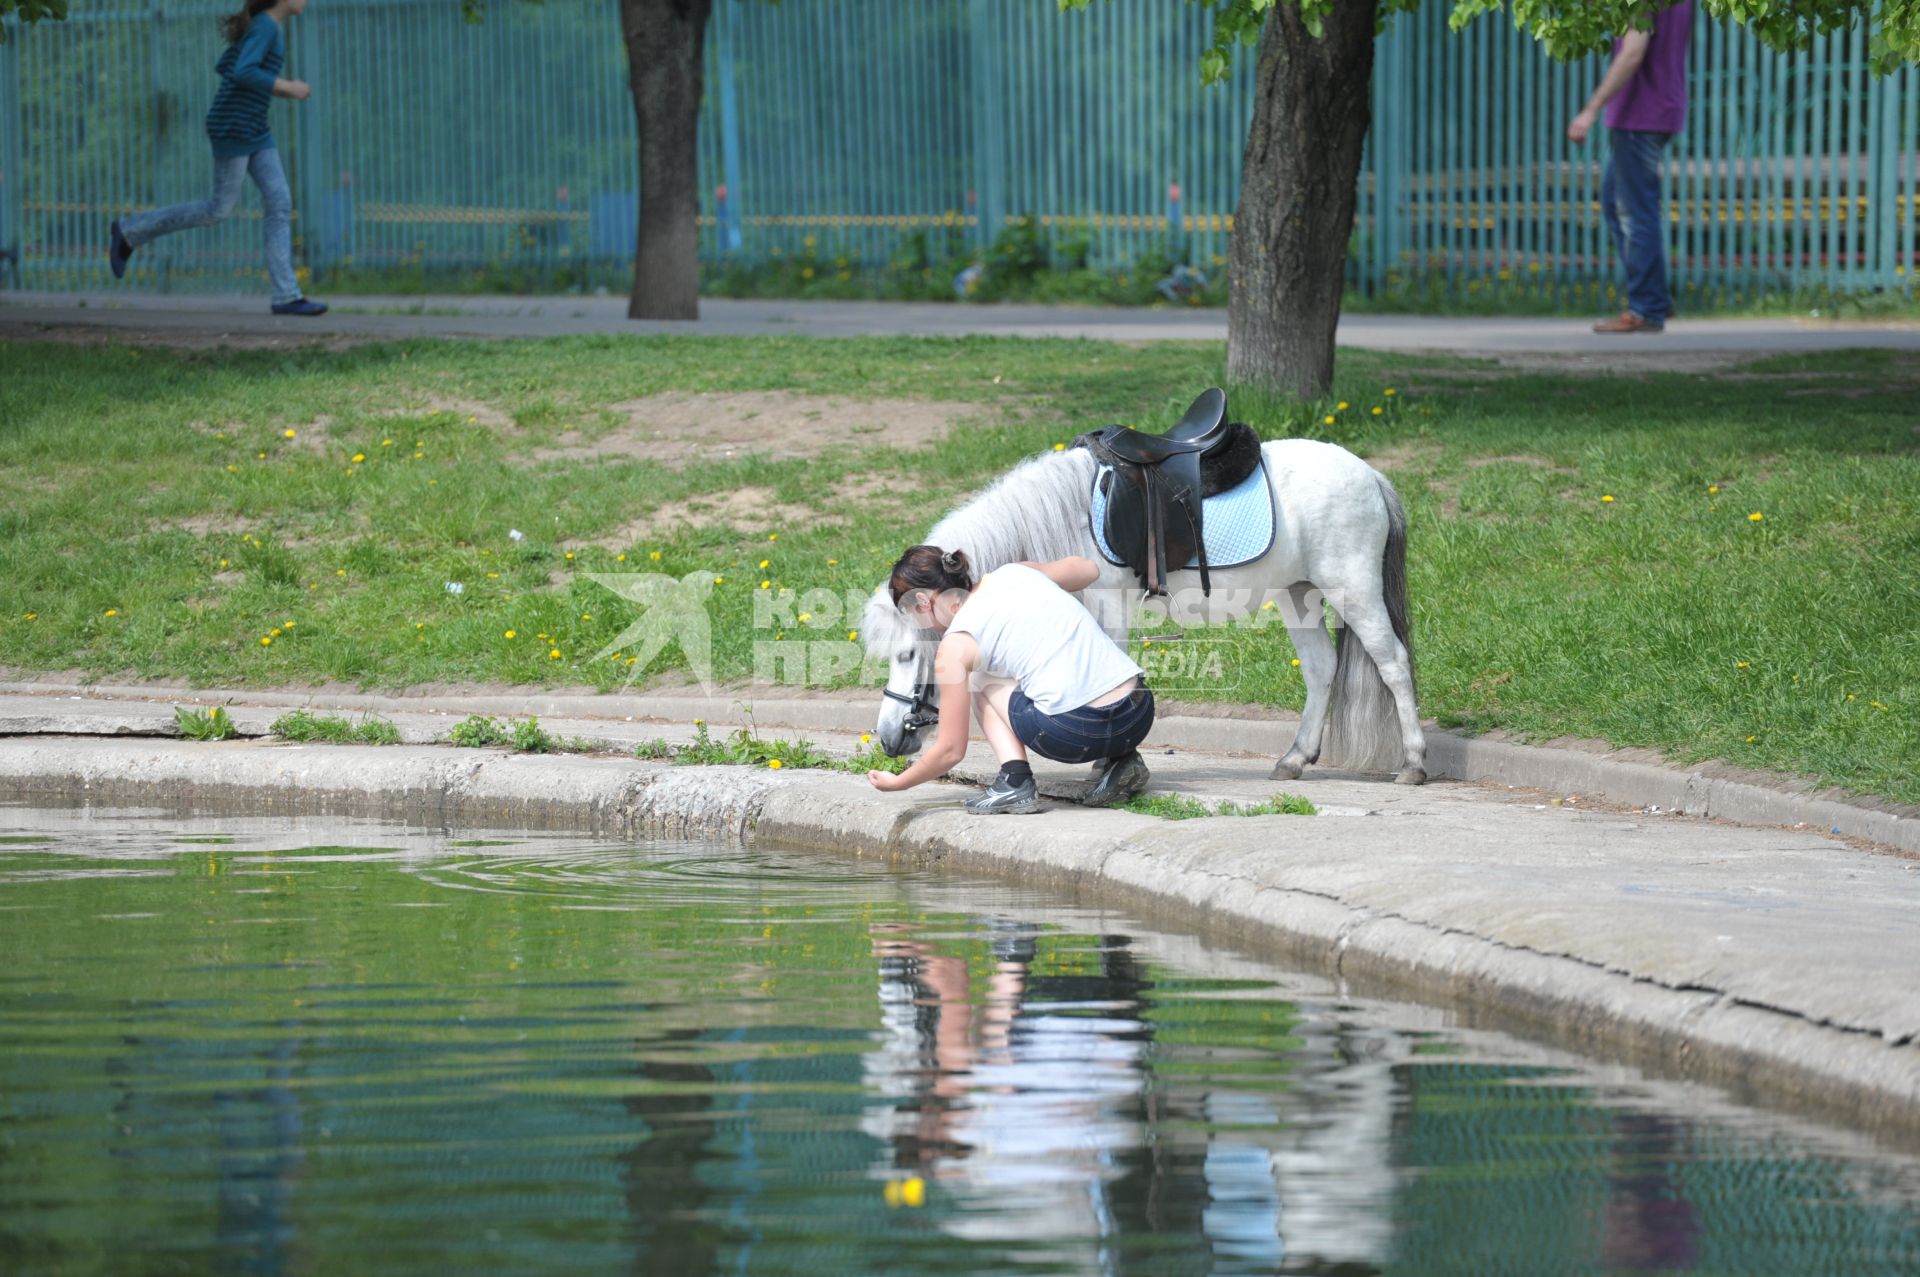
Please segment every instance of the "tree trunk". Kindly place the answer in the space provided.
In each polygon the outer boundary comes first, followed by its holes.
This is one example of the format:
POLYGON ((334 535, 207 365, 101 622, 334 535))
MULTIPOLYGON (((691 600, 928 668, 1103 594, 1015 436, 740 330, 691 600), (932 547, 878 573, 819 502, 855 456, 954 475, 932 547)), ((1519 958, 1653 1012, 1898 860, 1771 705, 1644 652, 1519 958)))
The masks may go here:
POLYGON ((698 319, 697 125, 702 93, 704 38, 713 0, 621 0, 621 14, 639 142, 639 214, 629 319, 698 319))
POLYGON ((1361 150, 1370 122, 1370 92, 1377 0, 1335 0, 1324 18, 1324 35, 1317 40, 1306 31, 1296 2, 1281 0, 1267 21, 1258 50, 1256 100, 1243 160, 1242 185, 1230 248, 1230 296, 1227 374, 1229 381, 1259 385, 1306 399, 1328 393, 1334 368, 1334 341, 1356 201, 1361 150))

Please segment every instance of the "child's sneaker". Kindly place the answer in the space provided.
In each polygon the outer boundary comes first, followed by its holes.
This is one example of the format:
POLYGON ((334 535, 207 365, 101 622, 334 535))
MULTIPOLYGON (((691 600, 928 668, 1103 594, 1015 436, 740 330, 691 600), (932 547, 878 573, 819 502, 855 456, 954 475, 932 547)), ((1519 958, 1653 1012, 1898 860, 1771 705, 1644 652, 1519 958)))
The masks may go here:
POLYGON ((303 297, 287 302, 273 303, 271 309, 273 314, 315 317, 327 313, 328 305, 303 297))
POLYGON ((117 279, 123 278, 130 258, 136 248, 124 237, 120 221, 116 219, 111 225, 111 239, 109 257, 112 274, 117 279))

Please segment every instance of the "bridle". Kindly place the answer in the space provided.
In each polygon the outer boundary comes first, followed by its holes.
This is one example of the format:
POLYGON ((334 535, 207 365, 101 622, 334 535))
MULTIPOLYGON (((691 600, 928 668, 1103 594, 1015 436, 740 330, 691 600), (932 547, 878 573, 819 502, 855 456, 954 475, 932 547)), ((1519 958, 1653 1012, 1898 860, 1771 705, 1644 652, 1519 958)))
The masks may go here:
POLYGON ((909 705, 908 713, 903 720, 903 729, 910 734, 937 723, 937 715, 931 703, 937 687, 931 682, 916 683, 915 692, 911 697, 888 688, 883 688, 883 696, 909 705))

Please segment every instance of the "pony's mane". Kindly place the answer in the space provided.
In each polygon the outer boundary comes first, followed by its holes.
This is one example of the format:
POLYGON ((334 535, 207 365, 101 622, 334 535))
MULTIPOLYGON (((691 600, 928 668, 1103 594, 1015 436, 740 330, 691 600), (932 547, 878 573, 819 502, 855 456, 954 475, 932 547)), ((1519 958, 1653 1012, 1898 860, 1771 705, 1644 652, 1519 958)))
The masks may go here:
MULTIPOLYGON (((1025 560, 1050 561, 1085 551, 1086 511, 1095 462, 1088 450, 1043 453, 1018 464, 976 497, 939 519, 921 543, 964 552, 977 576, 1009 563, 1025 560)), ((882 583, 869 601, 861 632, 869 651, 877 655, 911 633, 882 583)))

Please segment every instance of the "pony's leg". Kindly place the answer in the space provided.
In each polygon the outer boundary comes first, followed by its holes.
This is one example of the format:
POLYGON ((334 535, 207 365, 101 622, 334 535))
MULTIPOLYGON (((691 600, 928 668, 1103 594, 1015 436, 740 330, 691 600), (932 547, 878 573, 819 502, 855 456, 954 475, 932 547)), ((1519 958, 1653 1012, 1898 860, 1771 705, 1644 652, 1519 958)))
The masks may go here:
POLYGON ((1299 729, 1290 748, 1272 770, 1270 780, 1297 780, 1305 766, 1318 760, 1336 664, 1335 650, 1324 620, 1320 594, 1308 585, 1289 586, 1290 610, 1286 625, 1298 659, 1306 691, 1299 729))
POLYGON ((1377 599, 1351 608, 1342 616, 1373 661, 1394 700, 1404 749, 1403 769, 1396 776, 1397 783, 1418 785, 1426 780, 1424 735, 1419 720, 1407 649, 1395 634, 1385 608, 1377 599))

